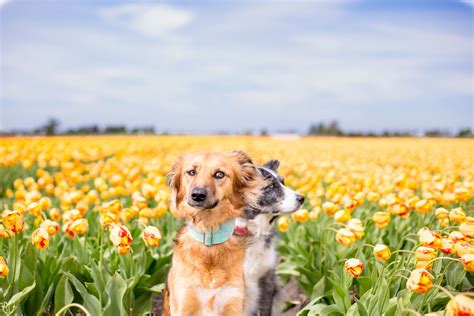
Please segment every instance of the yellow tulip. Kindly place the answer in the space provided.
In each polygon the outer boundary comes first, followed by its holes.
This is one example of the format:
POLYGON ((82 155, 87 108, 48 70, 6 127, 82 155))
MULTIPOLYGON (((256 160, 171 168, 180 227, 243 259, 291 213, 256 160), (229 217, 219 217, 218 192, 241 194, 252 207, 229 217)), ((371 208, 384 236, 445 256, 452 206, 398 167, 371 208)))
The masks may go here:
POLYGON ((449 214, 449 218, 451 222, 462 222, 465 220, 466 216, 462 208, 460 207, 458 208, 452 209, 449 214))
POLYGON ((421 269, 416 269, 412 271, 407 282, 407 288, 412 291, 415 291, 421 294, 425 294, 431 287, 433 283, 432 282, 433 277, 426 269, 420 268, 421 269))
POLYGON ((455 250, 458 257, 461 257, 467 254, 474 254, 474 246, 469 243, 469 242, 464 241, 460 241, 456 243, 455 244, 455 250))
POLYGON ((343 209, 338 211, 334 214, 334 218, 336 222, 344 222, 348 221, 351 217, 351 213, 350 211, 346 209, 343 209))
POLYGON ((292 216, 293 220, 299 223, 303 223, 308 221, 309 217, 309 211, 306 209, 300 209, 293 213, 292 216))
POLYGON ((351 258, 351 259, 346 260, 344 266, 345 271, 351 275, 355 278, 358 278, 362 272, 363 270, 363 264, 361 260, 355 258, 351 258))
POLYGON ((278 218, 277 225, 278 229, 282 232, 286 232, 288 230, 289 224, 289 219, 285 216, 278 218))
POLYGON ((474 238, 474 223, 472 222, 466 222, 468 221, 461 223, 459 227, 459 230, 465 237, 474 238))
POLYGON ((61 214, 59 209, 57 208, 54 208, 50 209, 49 213, 50 217, 53 221, 57 221, 61 218, 61 214))
POLYGON ((377 227, 381 228, 385 228, 389 224, 390 220, 390 214, 387 212, 375 212, 372 218, 377 227))
POLYGON ((321 212, 321 207, 317 206, 318 207, 314 207, 312 211, 309 214, 309 218, 312 219, 310 220, 314 222, 316 221, 318 217, 321 212))
POLYGON ((449 214, 449 211, 446 209, 442 207, 438 208, 437 208, 435 212, 435 215, 438 220, 442 220, 443 219, 448 218, 449 214))
POLYGON ((362 238, 365 235, 364 228, 362 221, 360 219, 352 218, 354 219, 350 219, 347 224, 347 229, 349 229, 355 236, 358 239, 362 238))
POLYGON ((322 205, 323 212, 324 210, 328 215, 333 216, 336 211, 338 207, 335 203, 328 201, 324 202, 322 205))

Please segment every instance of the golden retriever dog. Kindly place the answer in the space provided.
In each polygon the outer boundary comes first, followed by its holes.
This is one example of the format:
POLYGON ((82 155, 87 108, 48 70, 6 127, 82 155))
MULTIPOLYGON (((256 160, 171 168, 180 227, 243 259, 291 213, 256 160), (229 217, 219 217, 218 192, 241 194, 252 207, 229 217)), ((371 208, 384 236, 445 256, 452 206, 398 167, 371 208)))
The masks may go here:
POLYGON ((243 266, 246 247, 245 237, 233 235, 235 218, 241 216, 245 206, 255 206, 265 183, 247 154, 241 151, 235 151, 224 153, 209 152, 184 155, 176 161, 169 176, 169 183, 172 190, 171 203, 178 218, 183 219, 188 223, 178 232, 175 242, 171 269, 168 276, 167 288, 164 295, 164 315, 242 315, 245 302, 245 291, 243 266))

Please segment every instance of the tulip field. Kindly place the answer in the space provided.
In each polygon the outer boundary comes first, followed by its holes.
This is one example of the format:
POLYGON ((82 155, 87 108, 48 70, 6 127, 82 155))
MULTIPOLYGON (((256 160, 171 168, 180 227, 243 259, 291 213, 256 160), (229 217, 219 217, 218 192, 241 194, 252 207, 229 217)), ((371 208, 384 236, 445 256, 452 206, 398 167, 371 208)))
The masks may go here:
POLYGON ((173 238, 180 225, 169 208, 170 193, 165 177, 178 155, 185 152, 241 149, 249 152, 255 163, 262 164, 271 159, 281 160, 279 171, 285 178, 285 184, 307 197, 302 210, 277 220, 279 264, 276 270, 283 288, 288 282, 297 285, 299 296, 293 300, 282 300, 281 307, 302 315, 459 315, 474 315, 474 141, 470 139, 385 138, 282 138, 238 136, 84 136, 74 137, 0 138, 0 315, 153 315, 159 308, 159 295, 164 288, 172 254, 173 238))

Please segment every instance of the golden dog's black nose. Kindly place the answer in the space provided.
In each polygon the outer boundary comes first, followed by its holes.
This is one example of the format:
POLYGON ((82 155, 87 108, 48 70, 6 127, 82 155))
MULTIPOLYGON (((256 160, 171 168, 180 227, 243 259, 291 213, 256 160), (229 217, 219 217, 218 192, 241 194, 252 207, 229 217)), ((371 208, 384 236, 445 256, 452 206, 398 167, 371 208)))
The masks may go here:
POLYGON ((193 201, 198 202, 202 202, 206 200, 207 196, 207 190, 203 188, 193 188, 191 192, 191 197, 193 201))

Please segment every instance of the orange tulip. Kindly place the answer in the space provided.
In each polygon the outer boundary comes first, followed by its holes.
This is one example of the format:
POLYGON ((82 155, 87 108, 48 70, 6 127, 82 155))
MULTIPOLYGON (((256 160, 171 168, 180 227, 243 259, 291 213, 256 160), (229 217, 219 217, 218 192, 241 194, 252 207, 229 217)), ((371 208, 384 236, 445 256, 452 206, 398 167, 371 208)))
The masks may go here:
POLYGON ((9 271, 9 269, 5 260, 3 256, 0 256, 0 277, 6 277, 8 275, 9 271))
POLYGON ((49 243, 49 235, 48 231, 44 228, 38 228, 33 232, 32 237, 32 244, 34 244, 35 245, 37 249, 44 249, 48 247, 49 243))
POLYGON ((420 229, 418 233, 419 239, 421 244, 424 246, 433 248, 438 249, 441 247, 442 237, 438 234, 431 231, 428 227, 423 227, 425 228, 420 229))
POLYGON ((469 316, 474 315, 474 300, 469 297, 463 294, 459 294, 449 301, 446 307, 446 312, 448 316, 469 316))
POLYGON ((440 250, 445 254, 453 254, 455 251, 454 245, 455 245, 453 241, 447 238, 443 238, 442 240, 442 244, 440 250))
POLYGON ((133 239, 129 231, 125 226, 116 224, 118 225, 113 225, 111 230, 110 231, 110 235, 109 237, 112 242, 115 246, 122 246, 122 247, 130 245, 133 239))
POLYGON ((42 222, 40 226, 42 228, 46 229, 47 233, 48 231, 49 236, 53 236, 54 235, 58 232, 60 228, 58 223, 55 222, 50 220, 45 220, 47 221, 42 222))
POLYGON ((345 271, 351 275, 355 278, 358 278, 362 272, 363 270, 363 264, 361 260, 355 258, 351 258, 351 259, 346 260, 344 266, 345 271))
POLYGON ((412 271, 409 278, 407 282, 407 288, 412 291, 415 291, 421 294, 424 294, 431 288, 433 276, 425 269, 421 268, 412 271))
POLYGON ((355 242, 356 238, 355 234, 350 230, 343 228, 342 228, 337 231, 335 239, 339 243, 343 246, 348 246, 355 242))
POLYGON ((338 207, 335 203, 328 201, 327 201, 322 204, 322 208, 328 215, 333 216, 336 211, 338 207))
POLYGON ((124 246, 118 246, 117 249, 119 255, 125 255, 131 252, 131 247, 128 245, 124 246))
POLYGON ((429 261, 435 258, 436 258, 436 250, 432 248, 421 246, 417 248, 415 252, 415 256, 418 261, 429 261))
POLYGON ((373 253, 376 259, 383 263, 391 257, 391 252, 389 248, 385 245, 381 244, 377 244, 373 249, 373 253))
POLYGON ((141 236, 146 246, 157 247, 159 244, 160 240, 162 237, 160 232, 159 229, 153 226, 147 226, 143 231, 141 236))
POLYGON ((13 211, 9 210, 5 210, 2 214, 2 218, 5 229, 14 233, 18 233, 22 231, 24 227, 24 223, 23 218, 20 212, 15 210, 13 211))
POLYGON ((89 226, 88 221, 85 219, 77 219, 77 220, 65 223, 63 227, 63 231, 67 233, 72 237, 79 235, 85 234, 88 230, 89 226))
POLYGON ((470 272, 474 272, 474 254, 465 254, 460 258, 465 270, 470 272))

